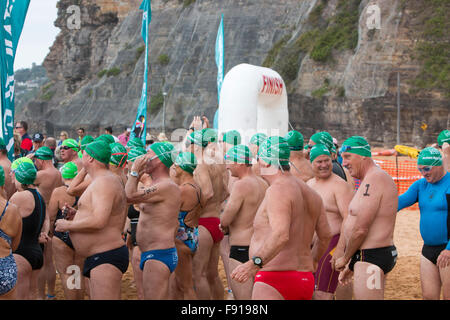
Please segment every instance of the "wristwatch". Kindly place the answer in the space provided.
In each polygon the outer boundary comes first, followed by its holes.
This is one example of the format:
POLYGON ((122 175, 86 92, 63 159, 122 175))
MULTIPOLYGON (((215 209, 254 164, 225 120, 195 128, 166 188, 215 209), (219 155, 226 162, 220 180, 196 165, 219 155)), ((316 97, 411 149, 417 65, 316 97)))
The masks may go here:
POLYGON ((262 268, 263 264, 262 259, 260 257, 256 256, 254 256, 253 258, 252 256, 253 263, 257 266, 261 268, 262 268))
POLYGON ((130 176, 132 176, 138 178, 139 176, 138 172, 134 171, 130 171, 130 176))

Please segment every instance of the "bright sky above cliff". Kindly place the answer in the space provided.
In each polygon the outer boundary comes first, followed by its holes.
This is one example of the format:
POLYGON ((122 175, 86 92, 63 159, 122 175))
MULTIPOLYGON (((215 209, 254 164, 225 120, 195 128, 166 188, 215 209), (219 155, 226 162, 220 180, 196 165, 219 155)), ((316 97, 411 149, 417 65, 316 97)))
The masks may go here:
POLYGON ((14 69, 31 68, 33 61, 38 65, 41 65, 55 39, 56 35, 59 33, 60 29, 54 26, 54 22, 57 16, 57 11, 56 4, 58 0, 31 0, 30 3, 20 40, 18 46, 14 65, 14 69))

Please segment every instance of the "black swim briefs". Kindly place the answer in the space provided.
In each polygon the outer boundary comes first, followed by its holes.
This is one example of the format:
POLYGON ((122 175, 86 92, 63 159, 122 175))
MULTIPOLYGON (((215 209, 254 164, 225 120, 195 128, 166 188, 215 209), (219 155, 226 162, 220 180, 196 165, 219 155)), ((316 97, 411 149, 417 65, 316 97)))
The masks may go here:
POLYGON ((128 249, 125 245, 116 249, 115 249, 100 253, 96 254, 86 258, 84 265, 83 271, 83 275, 88 278, 90 278, 90 274, 91 270, 100 265, 105 264, 110 264, 116 267, 124 274, 127 270, 129 262, 129 253, 128 249))
POLYGON ((387 247, 357 250, 350 261, 349 268, 353 272, 355 263, 359 261, 363 262, 367 262, 375 265, 382 269, 385 274, 389 273, 394 267, 396 263, 397 259, 397 251, 395 246, 389 246, 387 247))

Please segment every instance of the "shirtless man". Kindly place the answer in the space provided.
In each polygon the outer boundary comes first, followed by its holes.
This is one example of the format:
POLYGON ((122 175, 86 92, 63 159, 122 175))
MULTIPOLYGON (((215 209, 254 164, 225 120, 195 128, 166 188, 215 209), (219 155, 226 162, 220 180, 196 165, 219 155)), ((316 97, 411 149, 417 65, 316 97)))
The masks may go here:
POLYGON ((173 162, 172 158, 173 146, 168 143, 159 142, 151 145, 147 154, 135 160, 131 169, 125 189, 128 203, 139 204, 140 213, 136 237, 137 242, 142 253, 141 257, 140 268, 143 272, 143 285, 144 299, 155 299, 159 300, 168 298, 169 280, 170 275, 176 268, 178 261, 177 251, 175 247, 175 236, 178 226, 178 215, 181 203, 179 186, 171 180, 169 174, 169 169, 173 162), (153 183, 150 187, 138 190, 138 181, 145 173, 150 174, 153 183))
POLYGON ((303 151, 304 139, 302 134, 296 130, 292 130, 287 133, 285 137, 291 151, 290 155, 290 159, 291 167, 293 167, 291 174, 306 182, 315 176, 311 167, 311 163, 305 158, 303 151))
POLYGON ((336 254, 342 257, 345 246, 345 241, 339 241, 343 219, 347 216, 348 206, 353 196, 354 191, 343 179, 332 173, 332 164, 331 155, 327 147, 321 144, 317 144, 312 147, 310 154, 310 159, 315 177, 307 182, 307 185, 320 194, 324 203, 327 219, 333 236, 327 249, 326 253, 319 261, 318 268, 315 273, 315 279, 316 289, 313 298, 315 300, 333 300, 338 283, 339 272, 333 270, 330 262, 336 254))
POLYGON ((9 199, 15 191, 16 191, 14 182, 11 178, 10 174, 11 168, 11 162, 8 158, 8 153, 4 141, 1 137, 0 140, 0 166, 2 166, 5 174, 5 179, 4 190, 6 194, 5 195, 6 199, 9 199))
MULTIPOLYGON (((53 151, 49 148, 45 146, 41 146, 34 154, 35 165, 38 170, 35 183, 46 204, 46 208, 48 208, 51 196, 54 189, 63 185, 60 172, 53 166, 53 151)), ((38 299, 54 299, 55 297, 56 269, 53 260, 52 241, 50 233, 50 216, 47 212, 42 232, 44 232, 48 237, 47 241, 44 246, 44 265, 39 274, 38 279, 38 299), (47 296, 45 293, 45 288, 47 284, 48 290, 47 296)))
POLYGON ((102 141, 96 141, 86 146, 83 152, 82 165, 92 179, 91 183, 79 199, 77 211, 70 207, 68 211, 69 219, 73 216, 73 220, 68 220, 60 219, 56 221, 55 231, 69 231, 75 249, 80 255, 87 257, 84 264, 83 275, 89 279, 89 290, 91 299, 119 300, 121 296, 121 282, 122 276, 127 270, 129 262, 128 250, 122 238, 122 233, 126 217, 126 195, 122 184, 119 178, 108 170, 108 166, 111 156, 111 149, 108 144, 102 141))
POLYGON ((262 169, 271 166, 276 170, 262 170, 263 177, 270 185, 256 214, 253 226, 253 234, 250 244, 249 255, 251 259, 235 268, 230 276, 236 281, 244 282, 254 277, 255 281, 253 288, 252 299, 289 300, 310 300, 313 294, 314 286, 314 280, 313 273, 315 264, 324 253, 331 238, 331 234, 325 214, 322 200, 318 194, 289 172, 289 162, 290 150, 285 138, 274 136, 267 139, 261 146, 259 152, 259 161, 262 169), (315 230, 319 239, 319 244, 314 251, 310 248, 315 230), (266 176, 266 172, 273 173, 266 176))
MULTIPOLYGON (((254 174, 251 164, 252 156, 248 147, 243 145, 237 145, 229 150, 225 156, 227 170, 229 170, 232 176, 237 179, 234 185, 224 211, 221 217, 221 228, 224 233, 229 233, 229 242, 230 246, 229 261, 229 269, 233 270, 239 265, 249 260, 249 247, 251 238, 253 231, 253 221, 257 210, 264 197, 268 185, 264 180, 254 174)), ((253 285, 253 281, 248 281, 242 284, 231 279, 231 288, 235 299, 242 300, 247 300, 251 299, 253 285)))
POLYGON ((222 159, 218 159, 216 141, 217 143, 217 132, 209 127, 201 130, 197 130, 191 133, 187 140, 191 143, 190 147, 190 151, 194 153, 197 159, 198 164, 194 173, 194 179, 200 187, 203 195, 202 200, 203 209, 199 221, 199 246, 193 260, 194 270, 194 281, 198 298, 202 300, 223 300, 224 296, 224 289, 218 273, 218 266, 220 251, 220 244, 224 236, 219 227, 220 221, 219 217, 223 201, 228 197, 228 174, 222 159))
POLYGON ((354 136, 343 142, 342 149, 343 165, 347 168, 352 176, 361 180, 361 185, 349 205, 349 212, 342 229, 346 244, 344 255, 336 260, 334 269, 341 271, 339 281, 345 284, 354 271, 354 298, 367 300, 372 299, 384 299, 385 276, 394 268, 397 257, 397 252, 393 242, 393 238, 398 202, 397 189, 395 183, 389 175, 375 164, 371 157, 371 151, 370 146, 364 138, 359 136, 354 136))

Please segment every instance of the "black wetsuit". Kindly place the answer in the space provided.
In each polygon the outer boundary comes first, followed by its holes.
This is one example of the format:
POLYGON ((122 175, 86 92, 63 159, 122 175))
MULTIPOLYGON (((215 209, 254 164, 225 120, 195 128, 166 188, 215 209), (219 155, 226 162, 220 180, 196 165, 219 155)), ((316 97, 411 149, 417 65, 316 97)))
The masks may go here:
POLYGON ((341 164, 336 160, 332 160, 332 166, 333 164, 332 172, 340 177, 346 181, 347 181, 346 175, 344 170, 341 164))
POLYGON ((27 217, 22 219, 22 232, 21 239, 18 249, 13 253, 23 256, 30 264, 33 270, 39 270, 43 265, 43 250, 39 243, 39 238, 43 224, 45 219, 46 209, 45 203, 38 191, 35 189, 29 189, 27 190, 33 194, 35 204, 33 212, 27 217))

